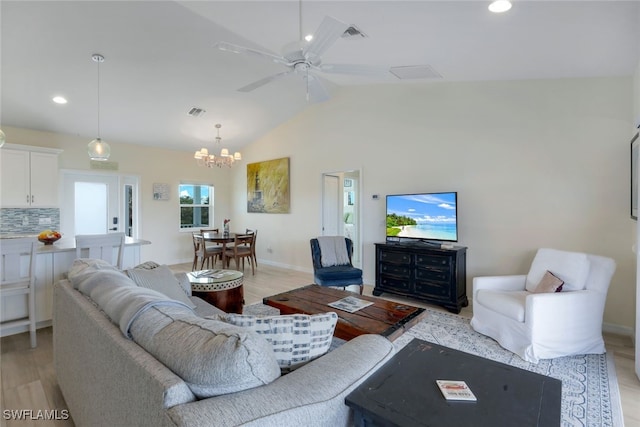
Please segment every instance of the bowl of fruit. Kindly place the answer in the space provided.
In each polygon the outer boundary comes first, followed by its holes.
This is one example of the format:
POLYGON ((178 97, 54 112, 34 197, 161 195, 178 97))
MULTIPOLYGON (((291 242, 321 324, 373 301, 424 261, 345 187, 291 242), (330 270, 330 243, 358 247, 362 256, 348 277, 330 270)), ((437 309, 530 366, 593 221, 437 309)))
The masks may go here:
POLYGON ((46 245, 51 245, 62 237, 61 233, 57 231, 53 230, 45 230, 41 232, 40 232, 38 236, 38 240, 46 245))

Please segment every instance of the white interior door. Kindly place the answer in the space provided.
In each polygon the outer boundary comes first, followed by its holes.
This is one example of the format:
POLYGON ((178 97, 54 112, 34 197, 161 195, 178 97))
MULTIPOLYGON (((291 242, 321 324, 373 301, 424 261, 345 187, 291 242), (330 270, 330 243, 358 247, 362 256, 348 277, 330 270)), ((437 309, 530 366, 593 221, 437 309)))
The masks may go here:
POLYGON ((361 249, 361 241, 360 210, 359 206, 361 182, 361 175, 359 170, 324 173, 322 177, 322 235, 343 235, 352 239, 354 246, 354 251, 352 261, 355 267, 362 268, 361 249))
POLYGON ((339 218, 341 205, 340 178, 335 175, 323 174, 323 192, 322 215, 322 236, 332 236, 341 235, 342 233, 339 227, 339 218))
MULTIPOLYGON (((79 234, 102 234, 123 231, 129 236, 136 237, 135 219, 138 215, 131 216, 130 204, 136 205, 137 201, 131 199, 131 194, 137 194, 137 179, 130 177, 122 177, 112 174, 62 171, 62 181, 61 230, 65 235, 72 236, 79 234)), ((137 205, 134 213, 137 213, 137 205)))

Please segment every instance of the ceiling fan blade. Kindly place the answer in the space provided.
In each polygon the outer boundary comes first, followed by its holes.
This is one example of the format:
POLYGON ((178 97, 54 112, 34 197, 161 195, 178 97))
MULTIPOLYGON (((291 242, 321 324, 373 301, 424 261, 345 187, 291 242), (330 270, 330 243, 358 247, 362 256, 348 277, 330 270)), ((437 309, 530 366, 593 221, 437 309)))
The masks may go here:
POLYGON ((327 89, 319 77, 318 77, 308 73, 303 76, 303 78, 307 86, 307 96, 309 101, 314 102, 323 102, 329 99, 330 95, 327 89))
POLYGON ((219 42, 214 45, 220 50, 234 53, 243 54, 249 56, 256 57, 260 59, 264 59, 280 64, 286 65, 290 65, 288 61, 284 57, 261 51, 245 47, 240 46, 225 42, 219 42))
POLYGON ((325 16, 319 27, 313 35, 313 38, 310 43, 303 48, 303 54, 308 60, 312 61, 316 58, 318 58, 346 31, 349 25, 329 16, 325 16))
POLYGON ((254 82, 241 88, 237 89, 237 91, 242 92, 249 92, 258 88, 268 83, 282 78, 293 73, 293 70, 289 70, 284 72, 269 76, 254 82))
POLYGON ((383 76, 389 74, 389 69, 382 66, 375 66, 352 64, 320 64, 319 66, 315 67, 317 70, 325 73, 357 75, 372 76, 383 76))

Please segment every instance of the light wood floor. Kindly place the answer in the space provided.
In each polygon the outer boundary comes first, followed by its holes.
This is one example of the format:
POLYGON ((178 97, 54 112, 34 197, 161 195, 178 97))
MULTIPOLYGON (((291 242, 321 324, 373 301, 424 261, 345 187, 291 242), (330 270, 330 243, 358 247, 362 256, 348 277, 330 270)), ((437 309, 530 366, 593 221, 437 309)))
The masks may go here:
MULTIPOLYGON (((0 342, 0 389, 2 393, 0 405, 0 427, 21 426, 73 426, 72 420, 45 421, 41 420, 28 422, 7 420, 2 416, 4 409, 24 409, 41 410, 62 410, 67 408, 58 387, 53 366, 52 331, 50 327, 38 330, 38 347, 34 349, 29 348, 29 334, 25 333, 2 338, 0 342)), ((640 427, 640 382, 634 373, 634 349, 630 337, 606 334, 605 339, 607 351, 614 354, 617 374, 621 396, 625 427, 640 427)), ((245 272, 244 289, 246 305, 261 302, 263 297, 279 293, 312 283, 312 275, 308 273, 260 265, 253 276, 249 268, 245 272)), ((422 304, 417 301, 391 297, 385 294, 385 298, 418 306, 438 309, 438 307, 422 304)), ((178 264, 170 267, 177 272, 190 271, 191 264, 178 264)), ((364 294, 370 296, 373 287, 366 284, 364 294)), ((460 314, 471 317, 471 310, 468 306, 460 314)))

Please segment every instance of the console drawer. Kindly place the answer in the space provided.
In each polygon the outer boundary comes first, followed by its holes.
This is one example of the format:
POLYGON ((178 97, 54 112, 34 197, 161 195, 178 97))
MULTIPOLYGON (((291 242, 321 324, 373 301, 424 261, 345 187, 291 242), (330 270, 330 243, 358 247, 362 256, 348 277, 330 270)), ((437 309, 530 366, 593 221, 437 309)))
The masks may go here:
POLYGON ((437 281, 447 283, 449 283, 451 278, 450 270, 421 269, 416 269, 415 271, 417 280, 430 281, 437 281))
POLYGON ((406 253, 391 251, 384 251, 380 253, 380 257, 379 261, 382 263, 386 263, 403 264, 407 265, 411 264, 411 255, 406 253))
POLYGON ((446 283, 440 284, 432 282, 427 282, 415 281, 415 293, 428 296, 431 298, 435 298, 444 300, 448 300, 450 297, 450 286, 446 283))
POLYGON ((399 265, 395 264, 381 263, 379 267, 380 267, 380 273, 386 275, 391 275, 396 277, 405 278, 410 278, 411 272, 411 268, 407 265, 399 265))
POLYGON ((378 286, 383 289, 387 289, 392 290, 407 292, 410 290, 410 284, 409 280, 396 279, 391 277, 382 276, 379 278, 379 282, 378 286))
POLYGON ((429 255, 431 256, 423 255, 416 255, 416 267, 429 267, 440 268, 447 267, 447 268, 451 265, 452 261, 451 257, 445 256, 437 256, 429 255))

